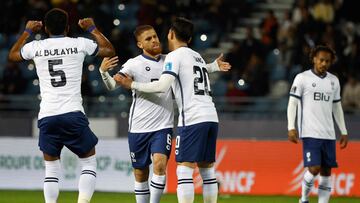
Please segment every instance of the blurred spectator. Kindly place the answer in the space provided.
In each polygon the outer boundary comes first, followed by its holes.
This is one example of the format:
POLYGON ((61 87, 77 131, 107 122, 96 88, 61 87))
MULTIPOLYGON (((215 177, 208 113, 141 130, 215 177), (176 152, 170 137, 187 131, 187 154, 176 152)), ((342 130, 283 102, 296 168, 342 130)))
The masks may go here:
POLYGON ((335 10, 334 6, 330 0, 320 0, 313 6, 312 10, 312 14, 315 20, 327 24, 331 24, 334 20, 335 14, 335 10))
POLYGON ((306 0, 297 0, 296 2, 295 0, 295 5, 293 9, 292 22, 296 25, 300 23, 301 21, 302 23, 303 18, 303 14, 304 10, 308 10, 306 2, 306 0))
POLYGON ((245 69, 242 77, 245 81, 245 83, 249 85, 247 92, 249 96, 263 96, 267 94, 269 90, 268 78, 268 74, 265 69, 263 63, 261 59, 258 55, 254 54, 252 54, 245 69))
POLYGON ((24 92, 25 88, 25 81, 22 75, 20 68, 19 68, 18 64, 10 62, 8 64, 7 62, 3 75, 3 82, 2 80, 3 86, 3 93, 6 94, 19 94, 24 92))
POLYGON ((278 23, 277 19, 274 14, 274 12, 273 10, 269 10, 267 13, 266 17, 263 19, 260 25, 260 27, 262 35, 262 43, 271 49, 271 48, 275 48, 277 43, 277 39, 278 23))
POLYGON ((348 80, 344 87, 343 92, 342 99, 342 103, 345 111, 352 112, 350 111, 359 110, 360 108, 360 84, 358 80, 354 77, 350 75, 349 74, 348 80))

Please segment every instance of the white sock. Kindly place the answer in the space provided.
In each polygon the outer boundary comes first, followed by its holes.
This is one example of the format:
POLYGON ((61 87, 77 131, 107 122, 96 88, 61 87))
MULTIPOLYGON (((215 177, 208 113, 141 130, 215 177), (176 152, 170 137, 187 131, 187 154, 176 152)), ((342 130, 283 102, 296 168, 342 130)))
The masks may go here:
POLYGON ((331 192, 331 176, 320 176, 319 180, 318 195, 318 203, 328 203, 330 198, 331 192))
POLYGON ((212 168, 199 168, 200 174, 203 180, 203 195, 204 203, 215 203, 217 202, 218 188, 214 167, 210 167, 212 168))
POLYGON ((165 187, 165 183, 166 179, 165 175, 159 175, 153 174, 152 179, 151 177, 150 190, 150 203, 159 203, 160 201, 161 196, 165 187))
POLYGON ((96 179, 96 172, 97 164, 95 155, 89 157, 80 159, 80 163, 82 167, 82 170, 79 181, 79 192, 78 203, 86 203, 90 202, 91 199, 95 189, 96 179))
POLYGON ((135 191, 136 203, 148 203, 149 201, 150 192, 149 189, 148 181, 144 182, 139 182, 135 181, 135 191))
POLYGON ((59 185, 58 183, 61 169, 60 160, 55 160, 57 161, 44 161, 45 163, 45 171, 44 190, 44 194, 45 202, 48 203, 56 203, 59 193, 59 185))
POLYGON ((178 165, 177 168, 177 175, 178 181, 177 192, 178 202, 181 203, 193 203, 194 199, 194 192, 193 173, 194 169, 192 169, 192 168, 180 165, 178 165))
POLYGON ((314 182, 315 176, 313 175, 307 170, 304 174, 304 176, 302 184, 302 193, 301 200, 304 201, 308 201, 309 199, 309 194, 313 186, 314 182))

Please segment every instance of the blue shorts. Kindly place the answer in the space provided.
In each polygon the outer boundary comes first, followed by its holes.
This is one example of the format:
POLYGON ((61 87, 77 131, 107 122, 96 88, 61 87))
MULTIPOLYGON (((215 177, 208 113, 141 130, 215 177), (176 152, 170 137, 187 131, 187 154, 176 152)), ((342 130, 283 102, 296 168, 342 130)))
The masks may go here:
POLYGON ((98 139, 95 135, 90 129, 88 120, 85 115, 81 112, 71 112, 54 116, 44 117, 38 121, 38 127, 40 131, 39 140, 39 144, 40 150, 49 155, 54 156, 60 156, 61 151, 64 145, 70 150, 80 157, 88 153, 98 143, 98 139))
POLYGON ((171 148, 172 128, 168 128, 156 131, 147 133, 128 133, 128 140, 131 160, 133 168, 142 169, 148 167, 152 163, 151 158, 151 154, 158 153, 163 154, 169 157, 171 152, 171 148))
POLYGON ((336 160, 336 140, 319 139, 313 138, 302 138, 303 144, 303 155, 304 165, 305 167, 314 166, 318 166, 330 168, 334 168, 338 166, 336 160))
POLYGON ((178 129, 178 134, 179 134, 176 138, 176 144, 175 148, 176 162, 215 162, 216 148, 216 142, 218 131, 218 123, 214 122, 204 122, 188 126, 180 127, 178 129))

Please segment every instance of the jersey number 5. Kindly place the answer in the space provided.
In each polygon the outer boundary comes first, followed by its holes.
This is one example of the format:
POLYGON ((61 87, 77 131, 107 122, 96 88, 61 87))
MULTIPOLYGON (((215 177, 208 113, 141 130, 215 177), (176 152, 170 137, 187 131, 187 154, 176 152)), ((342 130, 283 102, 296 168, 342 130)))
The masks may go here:
POLYGON ((194 79, 194 94, 197 95, 206 95, 204 94, 211 96, 211 90, 210 86, 209 75, 206 69, 207 68, 201 68, 198 66, 194 66, 193 69, 193 73, 196 75, 194 79), (201 87, 199 87, 199 84, 202 84, 201 87))
POLYGON ((61 87, 66 85, 66 79, 65 72, 61 70, 56 70, 55 72, 54 67, 55 65, 59 65, 63 64, 63 60, 61 59, 58 59, 54 60, 48 60, 48 65, 50 76, 55 77, 60 77, 61 80, 57 82, 55 78, 51 78, 51 83, 53 87, 61 87))

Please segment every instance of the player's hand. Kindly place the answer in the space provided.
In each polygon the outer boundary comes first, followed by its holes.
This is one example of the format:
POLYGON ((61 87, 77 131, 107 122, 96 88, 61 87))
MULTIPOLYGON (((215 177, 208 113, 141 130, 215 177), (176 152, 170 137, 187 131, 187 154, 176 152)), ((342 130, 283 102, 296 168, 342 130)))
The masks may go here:
POLYGON ((293 130, 289 130, 288 133, 288 139, 289 141, 295 143, 296 145, 299 141, 298 134, 296 130, 297 129, 291 129, 293 130))
POLYGON ((80 19, 78 22, 78 25, 85 31, 87 31, 91 26, 95 26, 94 20, 91 18, 82 18, 84 19, 80 19))
POLYGON ((217 63, 220 69, 220 70, 225 72, 230 70, 231 68, 231 64, 225 61, 224 60, 223 54, 222 52, 216 60, 217 63))
POLYGON ((25 29, 29 29, 30 30, 34 33, 35 33, 41 30, 42 26, 42 22, 40 21, 28 21, 26 24, 26 25, 25 29))
POLYGON ((122 74, 118 73, 113 77, 117 84, 123 87, 123 88, 130 89, 131 89, 131 85, 133 81, 129 75, 125 74, 122 74))
POLYGON ((345 149, 347 147, 348 141, 348 135, 341 135, 340 140, 340 149, 345 149))
POLYGON ((105 72, 113 68, 118 65, 118 56, 113 56, 115 57, 104 57, 100 66, 100 69, 104 72, 105 72))

